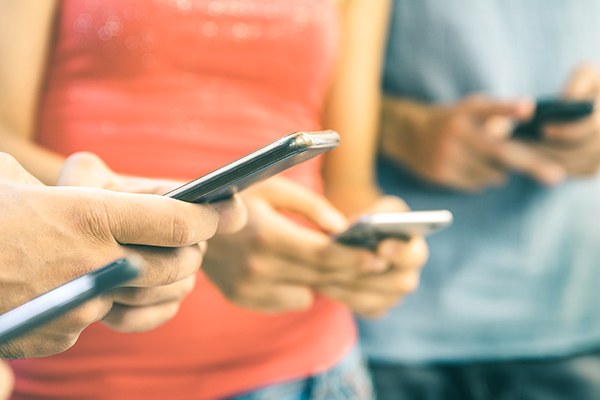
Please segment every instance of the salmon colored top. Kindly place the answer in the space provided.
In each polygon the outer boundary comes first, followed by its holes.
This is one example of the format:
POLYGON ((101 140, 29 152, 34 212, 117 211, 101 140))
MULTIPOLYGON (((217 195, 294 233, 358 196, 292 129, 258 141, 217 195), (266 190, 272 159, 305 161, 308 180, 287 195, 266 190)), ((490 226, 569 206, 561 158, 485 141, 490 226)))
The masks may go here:
MULTIPOLYGON (((45 89, 41 97, 38 142, 65 155, 82 150, 94 151, 118 172, 147 176, 193 179, 293 131, 321 129, 320 116, 337 55, 340 28, 338 9, 327 0, 63 0, 45 89)), ((74 348, 53 357, 12 361, 17 376, 15 399, 212 399, 232 395, 277 382, 322 372, 337 363, 353 346, 356 336, 351 316, 342 305, 320 297, 309 311, 267 316, 233 307, 202 275, 193 293, 186 298, 177 317, 152 332, 136 334, 117 333, 97 323, 85 330, 74 348)), ((298 165, 287 176, 320 191, 319 161, 298 165)))

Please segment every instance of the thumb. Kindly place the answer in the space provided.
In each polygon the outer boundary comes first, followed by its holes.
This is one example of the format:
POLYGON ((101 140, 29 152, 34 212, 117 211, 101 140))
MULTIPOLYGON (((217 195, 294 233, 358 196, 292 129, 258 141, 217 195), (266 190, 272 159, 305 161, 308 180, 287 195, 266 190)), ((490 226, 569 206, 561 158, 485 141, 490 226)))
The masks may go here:
POLYGON ((596 66, 592 64, 584 64, 577 69, 570 78, 563 90, 562 97, 573 99, 587 99, 598 96, 597 95, 600 91, 600 75, 596 66))
POLYGON ((284 178, 273 178, 258 187, 256 193, 267 200, 276 209, 289 211, 304 217, 327 233, 334 233, 342 231, 348 226, 348 222, 345 216, 332 205, 327 199, 303 186, 284 178))

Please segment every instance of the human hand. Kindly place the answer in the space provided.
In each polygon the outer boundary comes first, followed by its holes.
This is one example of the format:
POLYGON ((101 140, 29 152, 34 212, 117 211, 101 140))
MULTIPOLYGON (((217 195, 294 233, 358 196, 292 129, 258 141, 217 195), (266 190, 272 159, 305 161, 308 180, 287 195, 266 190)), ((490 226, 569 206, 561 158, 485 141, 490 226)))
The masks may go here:
MULTIPOLYGON (((45 187, 20 167, 13 157, 0 153, 0 190, 3 205, 0 209, 0 219, 4 227, 0 231, 0 312, 5 312, 73 279, 132 252, 137 253, 144 263, 140 276, 127 285, 141 288, 175 284, 194 274, 199 267, 204 249, 197 245, 212 236, 218 227, 218 214, 212 207, 186 203, 158 196, 114 193, 110 191, 86 188, 45 187)), ((73 345, 82 330, 91 323, 101 319, 112 310, 113 295, 109 294, 90 301, 73 311, 21 337, 0 346, 0 358, 13 358, 50 355, 65 350, 73 345)), ((109 318, 108 323, 121 330, 134 331, 155 326, 157 316, 140 315, 130 312, 109 318)), ((157 318, 162 321, 172 315, 173 309, 163 309, 157 318)), ((127 295, 117 291, 113 297, 118 300, 127 295)), ((136 300, 148 293, 143 290, 137 293, 136 300)))
POLYGON ((0 400, 7 400, 11 397, 12 390, 14 383, 14 377, 11 369, 7 363, 0 361, 0 400))
POLYGON ((347 220, 323 197, 285 178, 273 178, 248 190, 242 195, 248 210, 248 226, 235 235, 216 235, 210 242, 203 269, 209 278, 230 301, 242 307, 262 312, 270 313, 306 309, 312 305, 314 294, 313 287, 333 282, 348 280, 359 274, 371 271, 381 271, 387 267, 387 262, 371 252, 361 249, 353 249, 334 243, 326 233, 339 232, 347 226, 347 220), (301 225, 287 217, 283 212, 296 214, 319 228, 322 232, 301 225))
POLYGON ((577 69, 563 91, 563 98, 571 100, 587 100, 594 99, 596 106, 592 115, 583 120, 571 123, 546 125, 543 130, 545 140, 538 145, 543 151, 563 166, 570 175, 577 176, 589 176, 597 173, 600 168, 600 106, 600 72, 595 65, 586 64, 577 69))
POLYGON ((441 106, 422 105, 411 101, 388 99, 384 102, 381 133, 381 146, 383 154, 400 162, 429 182, 464 191, 475 192, 504 184, 508 171, 516 171, 529 175, 545 184, 555 184, 564 179, 564 171, 557 163, 530 144, 510 139, 513 122, 530 118, 533 111, 533 103, 528 100, 505 102, 494 100, 482 95, 472 95, 453 105, 441 106))
MULTIPOLYGON (((428 250, 427 245, 423 237, 414 237, 409 241, 390 239, 383 240, 376 249, 377 256, 385 260, 389 266, 386 270, 376 273, 365 273, 356 276, 350 280, 320 286, 318 290, 328 296, 345 304, 356 313, 364 317, 374 317, 379 316, 396 304, 404 297, 416 290, 419 284, 420 272, 428 257, 428 250)), ((384 196, 371 209, 367 210, 368 213, 387 212, 401 212, 409 210, 405 203, 400 199, 394 196, 384 196)))
MULTIPOLYGON (((114 290, 113 298, 114 302, 110 311, 104 318, 102 322, 113 329, 130 332, 150 329, 161 324, 175 315, 183 298, 193 290, 196 280, 196 273, 178 281, 170 284, 153 287, 124 287, 114 290)), ((160 179, 152 179, 121 175, 114 172, 96 155, 88 152, 80 152, 72 155, 66 160, 58 180, 59 185, 93 187, 123 192, 150 194, 163 194, 182 184, 176 181, 160 179)), ((233 199, 203 206, 211 207, 219 213, 219 220, 217 232, 230 233, 241 229, 246 220, 245 209, 238 196, 233 199)), ((200 248, 200 252, 205 253, 206 242, 193 245, 200 248)))
MULTIPOLYGON (((98 188, 127 193, 150 194, 162 195, 181 185, 185 182, 165 179, 152 179, 140 177, 122 175, 114 172, 95 154, 88 152, 79 152, 71 155, 65 161, 58 180, 58 186, 78 186, 98 188)), ((207 204, 219 213, 219 219, 217 233, 230 233, 239 231, 246 224, 246 210, 239 196, 235 195, 230 199, 207 204)))

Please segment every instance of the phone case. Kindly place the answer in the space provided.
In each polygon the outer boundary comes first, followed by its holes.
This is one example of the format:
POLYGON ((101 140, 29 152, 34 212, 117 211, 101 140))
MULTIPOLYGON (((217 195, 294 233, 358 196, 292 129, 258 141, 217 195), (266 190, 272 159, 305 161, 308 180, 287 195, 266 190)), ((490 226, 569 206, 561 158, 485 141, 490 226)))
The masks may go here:
POLYGON ((266 179, 298 164, 308 160, 334 148, 339 144, 339 136, 335 131, 311 132, 298 132, 287 135, 280 139, 225 166, 169 192, 165 196, 188 202, 198 203, 219 201, 227 198, 257 182, 266 179))

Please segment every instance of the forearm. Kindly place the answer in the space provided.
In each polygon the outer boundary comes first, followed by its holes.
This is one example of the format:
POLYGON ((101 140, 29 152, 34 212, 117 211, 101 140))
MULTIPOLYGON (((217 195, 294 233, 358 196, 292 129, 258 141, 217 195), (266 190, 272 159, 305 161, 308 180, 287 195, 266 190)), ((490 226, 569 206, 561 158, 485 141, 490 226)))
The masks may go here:
POLYGON ((418 147, 416 144, 422 131, 424 130, 427 123, 429 114, 428 110, 430 107, 422 103, 405 98, 401 98, 388 96, 384 96, 382 100, 382 108, 380 124, 380 135, 379 150, 381 154, 400 162, 408 160, 410 156, 418 147))
POLYGON ((55 184, 63 158, 30 142, 35 134, 35 125, 40 89, 44 80, 47 55, 51 36, 56 22, 57 0, 21 0, 0 2, 0 75, 0 151, 11 154, 32 173, 46 184, 55 184))
POLYGON ((45 184, 48 185, 56 185, 64 160, 63 156, 44 148, 25 138, 12 133, 0 126, 0 152, 11 154, 25 169, 45 184))
POLYGON ((389 1, 349 0, 344 3, 344 37, 341 60, 335 81, 331 91, 325 115, 325 125, 339 132, 343 141, 340 147, 327 155, 324 171, 325 189, 326 196, 347 215, 354 214, 371 205, 380 196, 375 181, 375 156, 377 144, 377 129, 380 101, 380 74, 390 6, 389 1))

